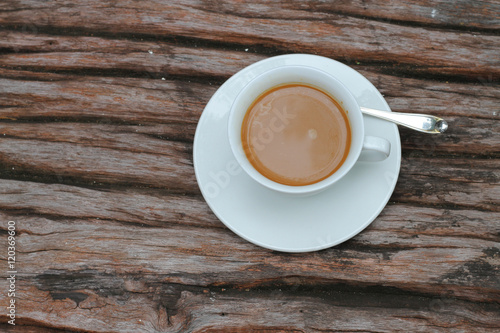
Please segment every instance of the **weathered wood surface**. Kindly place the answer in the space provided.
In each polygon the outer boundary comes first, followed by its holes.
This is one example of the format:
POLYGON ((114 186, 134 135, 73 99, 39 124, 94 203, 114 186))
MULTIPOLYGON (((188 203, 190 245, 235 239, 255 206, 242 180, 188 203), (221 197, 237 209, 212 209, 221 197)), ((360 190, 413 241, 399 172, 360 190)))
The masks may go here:
POLYGON ((0 255, 0 309, 9 303, 7 280, 7 220, 17 221, 16 328, 7 323, 6 311, 0 310, 0 329, 27 332, 372 332, 409 331, 497 332, 500 328, 500 233, 499 148, 500 4, 495 1, 335 2, 231 1, 19 1, 8 0, 0 2, 0 255), (315 253, 285 254, 259 248, 234 235, 213 215, 198 190, 192 164, 192 144, 196 125, 207 101, 225 79, 251 63, 273 55, 298 52, 315 53, 345 62, 366 76, 384 95, 394 111, 436 114, 449 120, 450 130, 442 136, 429 136, 402 129, 403 158, 399 180, 391 200, 379 217, 364 232, 336 247, 315 253))

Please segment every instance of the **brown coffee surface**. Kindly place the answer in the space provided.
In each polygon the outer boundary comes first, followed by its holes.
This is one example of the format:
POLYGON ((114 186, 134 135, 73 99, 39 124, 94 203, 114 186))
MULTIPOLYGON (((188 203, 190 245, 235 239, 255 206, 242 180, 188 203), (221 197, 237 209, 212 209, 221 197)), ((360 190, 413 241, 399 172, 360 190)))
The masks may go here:
POLYGON ((351 140, 351 132, 347 115, 340 105, 332 97, 320 90, 310 86, 299 84, 287 84, 270 89, 258 97, 249 108, 242 123, 241 139, 247 157, 256 170, 269 179, 285 185, 298 186, 313 184, 326 178, 335 172, 344 163, 349 151, 351 140))

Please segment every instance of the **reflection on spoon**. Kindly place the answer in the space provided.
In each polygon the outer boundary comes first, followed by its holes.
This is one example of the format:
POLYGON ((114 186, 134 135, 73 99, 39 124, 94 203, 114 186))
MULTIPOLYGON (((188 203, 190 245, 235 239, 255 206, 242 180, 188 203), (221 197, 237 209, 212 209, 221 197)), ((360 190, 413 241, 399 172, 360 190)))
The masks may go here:
POLYGON ((442 133, 446 131, 448 127, 448 123, 444 119, 437 117, 429 115, 421 114, 416 114, 392 112, 382 111, 364 107, 359 107, 364 114, 390 121, 403 126, 422 132, 436 134, 442 133))

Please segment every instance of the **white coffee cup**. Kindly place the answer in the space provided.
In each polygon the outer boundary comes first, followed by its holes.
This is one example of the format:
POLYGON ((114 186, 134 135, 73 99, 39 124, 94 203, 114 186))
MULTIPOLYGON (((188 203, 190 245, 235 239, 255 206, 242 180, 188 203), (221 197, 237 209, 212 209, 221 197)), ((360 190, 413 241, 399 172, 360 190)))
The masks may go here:
POLYGON ((362 150, 370 151, 372 156, 376 155, 375 160, 382 160, 389 156, 390 150, 390 142, 384 138, 365 136, 363 116, 356 100, 347 88, 337 79, 328 73, 312 67, 292 65, 284 65, 264 72, 250 81, 240 92, 231 106, 228 124, 228 136, 231 149, 237 161, 245 172, 258 183, 270 189, 283 193, 301 195, 317 193, 331 186, 347 174, 359 159, 362 150), (269 179, 256 170, 248 159, 244 151, 241 136, 242 123, 246 113, 253 102, 263 93, 274 87, 288 83, 304 84, 316 87, 330 95, 343 107, 348 117, 351 130, 351 140, 350 149, 346 159, 339 169, 328 177, 314 184, 299 186, 284 185, 269 179))

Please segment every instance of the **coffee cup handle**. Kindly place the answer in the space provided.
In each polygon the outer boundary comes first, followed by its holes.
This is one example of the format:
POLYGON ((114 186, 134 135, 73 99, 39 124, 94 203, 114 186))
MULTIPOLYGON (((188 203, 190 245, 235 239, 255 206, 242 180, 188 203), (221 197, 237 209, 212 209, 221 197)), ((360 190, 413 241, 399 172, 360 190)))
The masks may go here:
POLYGON ((378 137, 372 136, 365 136, 362 151, 358 160, 359 161, 375 162, 384 160, 390 155, 391 147, 390 142, 386 139, 378 137))

